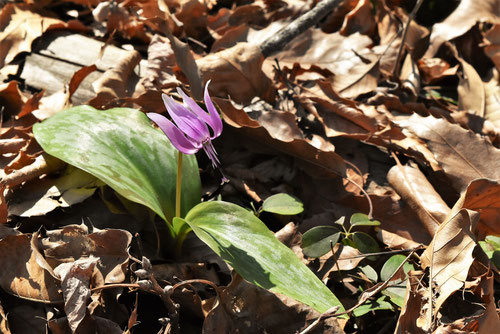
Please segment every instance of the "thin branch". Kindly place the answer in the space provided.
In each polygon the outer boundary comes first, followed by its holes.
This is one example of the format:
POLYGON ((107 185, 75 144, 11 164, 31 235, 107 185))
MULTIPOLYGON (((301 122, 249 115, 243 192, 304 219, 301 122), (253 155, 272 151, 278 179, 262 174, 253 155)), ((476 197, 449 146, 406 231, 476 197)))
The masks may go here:
POLYGON ((268 57, 277 52, 281 51, 285 45, 312 26, 317 23, 327 15, 343 1, 341 0, 323 0, 317 4, 314 8, 304 14, 282 29, 271 37, 266 40, 260 45, 260 49, 264 57, 268 57))
POLYGON ((411 22, 415 17, 419 9, 423 2, 423 0, 417 0, 417 2, 411 13, 409 14, 404 30, 400 46, 397 55, 395 65, 393 72, 393 78, 397 78, 399 73, 400 67, 400 62, 402 55, 405 43, 406 38, 408 33, 411 22))

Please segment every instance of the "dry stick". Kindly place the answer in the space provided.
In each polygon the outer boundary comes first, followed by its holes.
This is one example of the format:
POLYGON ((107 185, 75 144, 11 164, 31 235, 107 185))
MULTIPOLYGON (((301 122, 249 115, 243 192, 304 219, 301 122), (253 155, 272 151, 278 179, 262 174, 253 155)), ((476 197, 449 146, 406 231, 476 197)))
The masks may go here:
POLYGON ((393 72, 393 76, 395 79, 398 75, 400 67, 400 60, 402 55, 405 42, 409 29, 411 22, 415 17, 420 7, 423 2, 423 0, 418 0, 414 7, 412 11, 409 15, 405 26, 400 46, 397 54, 395 66, 393 72))
POLYGON ((260 46, 261 53, 266 57, 268 57, 277 52, 281 51, 283 47, 296 37, 314 25, 331 12, 333 8, 337 7, 343 0, 323 0, 317 4, 314 8, 304 14, 282 29, 274 35, 263 42, 260 46))

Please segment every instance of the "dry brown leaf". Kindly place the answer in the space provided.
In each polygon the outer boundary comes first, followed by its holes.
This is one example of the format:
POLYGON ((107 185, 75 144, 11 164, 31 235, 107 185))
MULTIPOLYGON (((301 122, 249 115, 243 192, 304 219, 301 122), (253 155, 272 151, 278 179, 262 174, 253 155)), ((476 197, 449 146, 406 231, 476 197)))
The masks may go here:
POLYGON ((500 185, 498 181, 487 179, 478 179, 471 182, 468 186, 465 192, 463 192, 460 198, 456 203, 453 210, 459 210, 463 208, 477 211, 481 214, 477 229, 477 233, 481 239, 488 235, 500 235, 500 228, 498 223, 500 220, 500 185))
POLYGON ((486 100, 485 103, 485 112, 484 117, 493 124, 497 133, 500 133, 500 94, 499 71, 495 69, 493 76, 488 82, 484 83, 485 95, 486 100))
POLYGON ((149 89, 160 90, 164 88, 169 88, 180 85, 180 83, 175 76, 174 68, 176 67, 176 59, 175 54, 169 39, 158 35, 154 35, 148 47, 148 56, 146 73, 139 83, 147 90, 149 89))
MULTIPOLYGON (((8 186, 11 188, 22 183, 36 178, 44 174, 48 174, 58 170, 65 164, 60 160, 44 154, 42 154, 35 158, 34 162, 20 169, 18 169, 7 175, 2 175, 0 183, 2 185, 8 186)), ((4 174, 3 169, 0 175, 4 174)))
POLYGON ((210 90, 212 95, 225 98, 229 97, 238 103, 248 104, 256 95, 264 100, 272 100, 274 93, 271 87, 271 80, 263 73, 261 68, 264 58, 261 53, 259 47, 245 43, 239 43, 235 46, 216 53, 210 54, 200 59, 196 62, 204 82, 211 80, 210 90))
POLYGON ((431 116, 423 117, 414 114, 405 121, 395 122, 399 125, 408 129, 420 138, 426 141, 427 145, 434 155, 446 174, 450 179, 455 189, 460 192, 464 190, 471 181, 477 178, 488 178, 496 180, 500 180, 500 169, 498 168, 498 161, 500 161, 500 150, 496 148, 487 140, 470 131, 465 130, 458 125, 450 123, 443 119, 438 119, 431 116))
POLYGON ((444 60, 440 58, 423 58, 418 60, 418 67, 422 76, 424 83, 430 84, 448 77, 456 75, 457 70, 457 66, 452 67, 444 60))
POLYGON ((373 14, 372 15, 373 7, 371 1, 365 0, 359 0, 355 8, 354 8, 345 16, 343 24, 340 30, 340 33, 345 36, 358 32, 364 35, 371 35, 375 32, 376 24, 373 14))
POLYGON ((387 179, 391 185, 396 190, 403 200, 405 200, 416 213, 421 221, 424 228, 428 231, 430 235, 434 235, 438 227, 444 220, 449 213, 450 209, 433 187, 422 172, 418 169, 407 165, 405 166, 398 165, 391 168, 387 175, 387 179))
POLYGON ((495 24, 491 29, 487 31, 484 35, 486 45, 484 48, 486 55, 492 60, 495 65, 497 70, 500 71, 500 24, 495 24))
POLYGON ((124 230, 113 229, 103 230, 88 234, 85 226, 69 225, 62 229, 47 232, 47 238, 42 241, 42 248, 48 262, 54 267, 62 263, 72 262, 78 259, 93 256, 99 258, 99 262, 97 268, 101 275, 104 283, 121 283, 125 278, 125 273, 129 258, 128 250, 132 237, 130 233, 124 230))
POLYGON ((333 151, 325 151, 318 149, 305 140, 298 138, 276 138, 273 132, 264 128, 256 121, 250 118, 243 110, 235 108, 229 100, 215 98, 216 103, 220 106, 226 123, 235 128, 238 128, 238 133, 247 137, 265 144, 265 146, 279 152, 292 156, 305 163, 316 170, 316 176, 323 174, 336 176, 345 175, 345 162, 343 158, 333 151))
POLYGON ((407 285, 405 300, 402 307, 396 327, 395 334, 404 334, 408 333, 417 334, 424 334, 429 333, 421 327, 420 319, 421 313, 425 312, 425 305, 424 301, 428 300, 432 296, 429 296, 429 290, 424 288, 421 284, 423 277, 423 272, 409 271, 407 285))
MULTIPOLYGON (((4 224, 7 223, 8 211, 7 203, 5 199, 5 186, 1 186, 0 189, 0 224, 4 224)), ((1 239, 2 235, 0 235, 0 237, 1 239)))
POLYGON ((136 51, 131 51, 125 55, 122 59, 117 60, 117 66, 105 72, 98 80, 93 83, 93 86, 97 96, 88 103, 98 109, 106 108, 120 99, 131 95, 134 90, 135 82, 135 76, 134 69, 141 59, 140 53, 136 51))
POLYGON ((94 64, 89 66, 85 66, 75 72, 72 77, 68 86, 68 91, 69 97, 70 99, 78 88, 82 81, 91 73, 97 70, 97 66, 94 64))
POLYGON ((444 21, 433 26, 431 37, 431 43, 426 53, 427 56, 431 57, 436 53, 443 42, 451 40, 466 33, 470 28, 480 21, 485 21, 491 23, 500 23, 500 7, 497 0, 462 0, 459 5, 444 21))
POLYGON ((90 281, 95 267, 99 259, 95 257, 89 256, 91 257, 79 259, 74 262, 66 263, 61 264, 54 269, 55 274, 59 276, 61 280, 61 287, 64 298, 64 307, 68 322, 73 333, 75 332, 86 314, 87 306, 87 302, 90 297, 90 281))
POLYGON ((5 115, 11 116, 18 115, 24 105, 28 99, 20 90, 18 86, 20 84, 15 81, 11 81, 7 83, 0 84, 0 100, 5 109, 4 111, 5 115))
POLYGON ((460 82, 457 89, 459 98, 459 110, 465 110, 482 117, 485 117, 485 90, 481 78, 474 68, 474 67, 469 64, 462 59, 458 58, 461 64, 463 74, 460 78, 460 82))
POLYGON ((0 240, 0 263, 2 263, 2 269, 0 272, 0 285, 4 291, 22 298, 47 303, 58 303, 63 300, 59 288, 59 282, 37 263, 37 258, 30 245, 31 235, 22 234, 20 235, 9 235, 0 240))
MULTIPOLYGON (((452 213, 445 222, 440 225, 431 243, 421 257, 422 268, 429 268, 430 280, 435 298, 428 301, 435 304, 432 307, 432 316, 435 317, 446 299, 452 294, 464 286, 471 266, 474 260, 472 254, 476 244, 474 233, 475 228, 479 219, 479 213, 465 209, 461 209, 460 211, 452 213)), ((431 314, 427 314, 429 320, 431 314)), ((428 325, 433 322, 427 322, 428 325)))
POLYGON ((31 113, 34 110, 38 109, 39 105, 39 103, 44 94, 45 90, 43 90, 38 93, 35 94, 22 106, 21 110, 17 116, 17 118, 20 118, 26 115, 31 113))
MULTIPOLYGON (((309 307, 283 296, 274 294, 247 282, 236 274, 230 284, 219 292, 219 301, 207 314, 203 326, 204 333, 269 333, 294 333, 303 329, 321 315, 309 307)), ((336 319, 332 318, 321 323, 312 333, 318 333, 337 334, 344 333, 336 319)))
POLYGON ((12 61, 16 55, 22 52, 27 52, 31 51, 31 44, 34 40, 42 35, 46 31, 52 29, 69 28, 81 31, 87 30, 80 21, 71 21, 67 23, 55 18, 43 17, 34 11, 30 4, 10 3, 4 6, 0 14, 0 68, 12 61))

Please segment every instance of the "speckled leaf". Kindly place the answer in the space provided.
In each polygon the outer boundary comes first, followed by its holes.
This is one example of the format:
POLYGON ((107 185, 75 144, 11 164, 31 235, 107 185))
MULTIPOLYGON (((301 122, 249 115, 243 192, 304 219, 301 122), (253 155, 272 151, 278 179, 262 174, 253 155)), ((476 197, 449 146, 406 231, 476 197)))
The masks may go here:
MULTIPOLYGON (((147 206, 164 219, 170 221, 174 212, 177 159, 177 152, 162 132, 153 128, 145 114, 135 109, 119 108, 101 111, 88 106, 78 106, 56 114, 45 121, 34 126, 33 131, 36 139, 46 152, 99 178, 127 199, 147 206)), ((199 202, 201 185, 195 156, 185 156, 183 160, 183 194, 182 203, 184 213, 199 202)))
POLYGON ((196 206, 186 215, 185 219, 198 237, 208 245, 243 277, 250 282, 272 291, 284 294, 308 305, 322 313, 334 306, 342 306, 339 300, 335 296, 296 256, 289 248, 282 244, 266 226, 266 225, 250 212, 235 204, 219 201, 201 203, 196 206))

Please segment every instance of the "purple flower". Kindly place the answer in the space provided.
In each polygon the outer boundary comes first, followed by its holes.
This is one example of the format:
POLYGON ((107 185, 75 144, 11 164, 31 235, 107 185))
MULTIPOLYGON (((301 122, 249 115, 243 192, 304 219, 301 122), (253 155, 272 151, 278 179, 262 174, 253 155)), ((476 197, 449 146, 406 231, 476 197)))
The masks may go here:
POLYGON ((205 85, 204 100, 208 113, 203 110, 193 99, 188 96, 179 88, 176 89, 183 99, 184 105, 177 102, 165 94, 162 94, 163 101, 168 112, 175 124, 165 117, 157 113, 147 113, 148 117, 159 126, 159 127, 166 135, 174 146, 181 152, 185 154, 193 154, 203 148, 207 155, 210 159, 214 167, 220 167, 220 163, 215 150, 211 141, 221 134, 223 125, 220 117, 208 93, 208 86, 209 82, 205 85))

